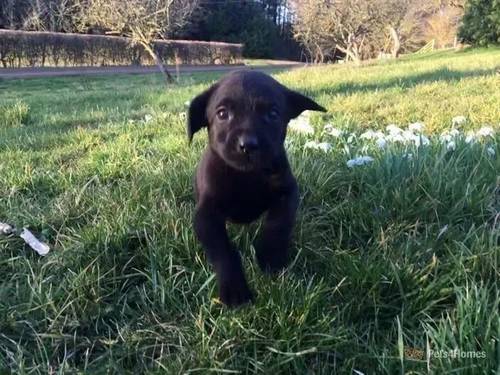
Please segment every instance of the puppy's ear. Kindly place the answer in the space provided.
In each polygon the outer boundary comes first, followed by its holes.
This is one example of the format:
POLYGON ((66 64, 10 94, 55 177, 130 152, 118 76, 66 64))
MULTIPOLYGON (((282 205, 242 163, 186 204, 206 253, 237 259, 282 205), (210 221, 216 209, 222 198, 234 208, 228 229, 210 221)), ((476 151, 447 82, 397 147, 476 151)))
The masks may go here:
POLYGON ((208 126, 208 120, 206 114, 206 109, 210 98, 216 87, 216 85, 214 85, 209 88, 197 96, 191 101, 188 113, 187 126, 187 132, 189 143, 191 143, 194 134, 203 127, 208 126))
POLYGON ((300 115, 303 111, 308 110, 326 112, 327 110, 321 106, 311 99, 297 92, 291 90, 287 90, 286 97, 287 95, 287 103, 290 120, 291 119, 295 118, 300 115))

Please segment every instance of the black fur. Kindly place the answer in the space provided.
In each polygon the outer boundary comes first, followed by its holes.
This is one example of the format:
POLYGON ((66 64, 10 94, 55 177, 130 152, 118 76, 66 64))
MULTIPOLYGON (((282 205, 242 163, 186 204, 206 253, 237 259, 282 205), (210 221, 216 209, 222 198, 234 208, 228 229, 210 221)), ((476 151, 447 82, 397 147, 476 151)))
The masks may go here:
POLYGON ((325 111, 325 109, 310 99, 283 86, 268 75, 253 71, 237 71, 229 74, 192 100, 189 110, 187 131, 190 142, 195 132, 204 127, 208 128, 209 144, 198 166, 195 180, 196 208, 194 223, 195 232, 216 272, 220 298, 226 305, 235 306, 251 301, 253 296, 245 278, 239 254, 230 242, 226 230, 226 222, 247 223, 254 221, 266 211, 267 215, 262 232, 255 245, 258 264, 263 271, 273 273, 282 269, 288 264, 288 252, 298 204, 298 187, 290 169, 284 145, 288 122, 306 110, 325 111))

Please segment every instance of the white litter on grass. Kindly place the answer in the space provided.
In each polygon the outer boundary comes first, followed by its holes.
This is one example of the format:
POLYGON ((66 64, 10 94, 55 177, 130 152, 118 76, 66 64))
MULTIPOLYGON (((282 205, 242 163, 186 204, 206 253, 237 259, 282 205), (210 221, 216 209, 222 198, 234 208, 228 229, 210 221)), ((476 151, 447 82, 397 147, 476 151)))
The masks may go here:
POLYGON ((334 137, 338 137, 342 136, 343 132, 343 131, 337 128, 330 124, 326 124, 324 127, 324 131, 325 133, 334 137))
POLYGON ((147 122, 151 121, 153 117, 152 115, 148 114, 147 113, 144 117, 144 121, 147 122))
POLYGON ((13 228, 13 227, 8 224, 0 222, 0 234, 2 234, 7 235, 12 233, 14 229, 13 228))
POLYGON ((465 116, 456 116, 452 118, 452 125, 454 126, 458 126, 462 125, 467 122, 467 120, 465 116))
POLYGON ((324 152, 327 152, 331 150, 332 146, 330 143, 324 142, 319 143, 315 141, 309 141, 305 143, 304 148, 314 149, 316 150, 320 150, 324 152))
POLYGON ((493 147, 489 147, 486 149, 486 153, 487 152, 489 156, 494 157, 496 153, 494 148, 493 147))
POLYGON ((311 135, 314 134, 314 129, 310 124, 310 115, 307 110, 301 114, 301 115, 294 119, 289 122, 288 128, 292 130, 293 131, 303 134, 311 135))
POLYGON ((448 231, 448 227, 449 227, 447 223, 445 226, 443 226, 437 236, 437 239, 439 239, 442 235, 448 231))
POLYGON ((43 256, 47 255, 50 250, 49 246, 46 244, 38 240, 28 229, 24 228, 20 236, 28 245, 40 255, 43 256))
POLYGON ((370 163, 374 161, 374 158, 373 158, 369 156, 361 156, 347 161, 347 167, 351 168, 355 166, 361 166, 370 163))

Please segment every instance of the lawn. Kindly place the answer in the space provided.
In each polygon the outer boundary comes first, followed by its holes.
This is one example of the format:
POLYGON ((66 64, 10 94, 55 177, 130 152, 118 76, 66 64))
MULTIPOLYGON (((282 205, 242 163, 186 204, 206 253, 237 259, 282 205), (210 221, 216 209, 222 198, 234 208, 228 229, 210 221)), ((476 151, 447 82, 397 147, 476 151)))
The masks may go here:
POLYGON ((220 76, 216 74, 184 75, 178 85, 166 88, 158 75, 60 78, 0 81, 0 221, 28 228, 51 245, 51 252, 42 258, 15 236, 0 236, 0 373, 169 373, 358 374, 433 373, 494 374, 500 371, 499 257, 500 253, 500 48, 457 52, 439 52, 359 67, 327 66, 275 73, 276 79, 315 98, 329 113, 311 115, 314 134, 289 133, 287 144, 290 160, 300 186, 301 201, 290 268, 274 279, 262 274, 253 260, 252 242, 260 222, 247 227, 229 226, 231 236, 241 251, 249 283, 258 296, 254 305, 229 311, 217 301, 215 281, 191 227, 194 204, 192 182, 195 166, 207 139, 202 131, 189 148, 185 132, 185 103, 220 76), (392 140, 383 149, 362 133, 369 129, 385 131, 391 123, 406 129, 413 122, 423 122, 429 144, 419 146, 392 140), (363 154, 375 159, 366 165, 349 168, 345 162, 363 154), (304 147, 310 141, 327 142, 333 146, 328 152, 304 147), (330 135, 322 130, 327 123, 344 133, 330 135), (464 116, 456 130, 450 133, 453 117, 464 116))

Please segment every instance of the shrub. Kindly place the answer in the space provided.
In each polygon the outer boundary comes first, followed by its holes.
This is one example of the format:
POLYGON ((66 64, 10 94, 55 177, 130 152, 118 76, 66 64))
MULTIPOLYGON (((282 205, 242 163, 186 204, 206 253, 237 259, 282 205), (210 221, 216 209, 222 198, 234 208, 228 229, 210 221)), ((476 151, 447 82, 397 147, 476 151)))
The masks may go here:
MULTIPOLYGON (((133 44, 129 38, 97 35, 45 32, 32 32, 8 30, 0 30, 0 61, 3 67, 70 66, 140 65, 154 65, 154 61, 142 46, 133 44)), ((155 42, 154 47, 165 63, 175 63, 177 58, 183 64, 228 64, 241 62, 243 45, 230 43, 176 40, 159 40, 155 42)))
POLYGON ((492 44, 500 44, 500 0, 470 0, 467 6, 463 19, 463 23, 459 32, 459 36, 463 42, 482 46, 492 44))

